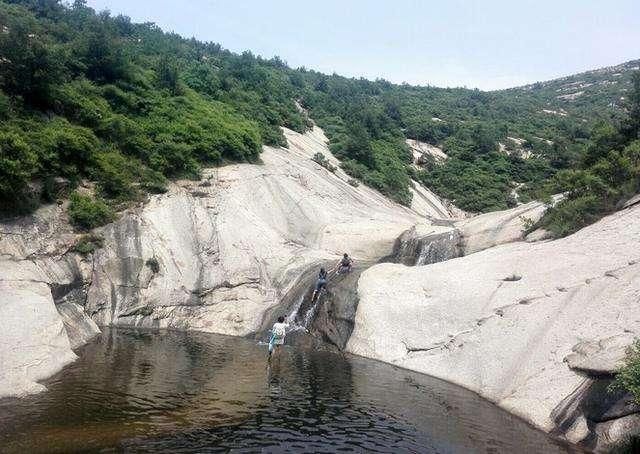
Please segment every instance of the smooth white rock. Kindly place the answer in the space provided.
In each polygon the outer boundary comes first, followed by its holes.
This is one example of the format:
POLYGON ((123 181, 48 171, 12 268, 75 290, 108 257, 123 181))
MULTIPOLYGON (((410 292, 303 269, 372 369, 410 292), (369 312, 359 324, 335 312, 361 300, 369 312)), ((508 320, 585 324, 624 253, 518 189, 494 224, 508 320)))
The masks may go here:
POLYGON ((435 376, 471 389, 545 430, 552 430, 551 411, 585 379, 569 368, 564 359, 579 342, 625 333, 637 336, 640 330, 640 205, 612 215, 566 238, 542 243, 516 243, 498 246, 478 253, 436 264, 412 268, 393 264, 376 265, 363 273, 358 284, 359 301, 353 334, 347 345, 347 351, 435 376), (510 280, 515 274, 520 280, 510 280))
POLYGON ((106 246, 95 254, 87 307, 89 313, 101 326, 110 324, 189 329, 244 336, 258 330, 267 311, 275 306, 299 273, 325 260, 336 260, 346 251, 357 261, 373 261, 391 254, 396 238, 404 231, 424 219, 417 213, 395 203, 364 185, 352 186, 347 175, 341 169, 331 172, 313 161, 312 157, 319 152, 337 166, 337 161, 328 148, 326 137, 318 127, 303 135, 284 129, 289 149, 266 147, 261 156, 262 164, 239 164, 205 170, 203 182, 180 182, 171 186, 167 194, 155 196, 142 208, 125 213, 119 221, 102 229, 106 246), (159 263, 159 272, 155 274, 147 264, 151 258, 159 263))
POLYGON ((548 208, 544 203, 534 201, 511 209, 486 213, 456 222, 456 226, 464 238, 464 254, 466 255, 498 245, 521 240, 528 225, 536 222, 543 216, 548 208))
POLYGON ((70 343, 72 349, 75 349, 86 344, 101 332, 99 328, 93 320, 86 315, 83 308, 77 304, 69 302, 64 302, 56 306, 61 317, 70 343))
POLYGON ((22 396, 44 390, 44 386, 37 382, 59 371, 66 365, 76 359, 68 340, 63 323, 54 305, 49 287, 43 283, 23 281, 0 281, 0 320, 3 326, 0 332, 0 397, 15 396, 22 396))

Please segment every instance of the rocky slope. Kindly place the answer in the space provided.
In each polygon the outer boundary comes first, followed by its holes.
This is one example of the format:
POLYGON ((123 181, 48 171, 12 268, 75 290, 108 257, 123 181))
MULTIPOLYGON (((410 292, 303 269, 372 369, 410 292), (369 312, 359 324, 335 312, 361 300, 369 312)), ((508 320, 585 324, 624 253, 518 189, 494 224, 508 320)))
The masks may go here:
POLYGON ((152 197, 148 203, 122 213, 119 220, 95 232, 104 238, 104 247, 84 258, 72 251, 79 237, 69 225, 64 205, 43 207, 35 215, 0 224, 0 284, 3 296, 0 306, 0 317, 5 327, 0 333, 0 395, 21 394, 41 389, 36 381, 54 373, 76 357, 72 351, 100 331, 95 324, 190 329, 244 336, 257 331, 263 322, 283 302, 288 292, 321 263, 333 262, 346 250, 358 261, 376 261, 392 253, 397 236, 429 215, 434 218, 451 217, 446 207, 423 187, 417 189, 431 197, 431 204, 411 209, 397 205, 364 185, 354 187, 341 169, 331 172, 310 159, 317 153, 323 153, 329 161, 338 164, 328 149, 325 136, 319 128, 302 135, 285 129, 289 149, 265 147, 260 165, 239 164, 205 171, 202 181, 177 182, 166 194, 152 197))
MULTIPOLYGON (((119 220, 94 232, 104 238, 104 246, 86 257, 73 252, 79 237, 69 225, 64 205, 43 207, 35 215, 0 224, 0 318, 6 328, 0 331, 0 396, 26 394, 44 389, 38 382, 77 358, 73 351, 98 333, 100 325, 172 328, 245 336, 262 333, 276 315, 293 312, 315 337, 338 348, 437 376, 470 388, 546 430, 555 430, 571 440, 597 444, 630 425, 636 416, 620 395, 607 409, 601 406, 602 375, 608 376, 639 328, 631 303, 638 300, 636 243, 640 234, 640 208, 632 207, 568 238, 552 242, 521 242, 525 225, 544 214, 544 204, 536 203, 469 218, 416 183, 413 206, 401 207, 365 186, 354 186, 340 168, 332 172, 311 159, 318 153, 337 166, 320 128, 302 135, 285 129, 289 148, 264 148, 261 165, 239 164, 205 171, 202 181, 179 181, 167 192, 121 214, 119 220), (356 259, 357 270, 335 280, 315 307, 308 300, 318 266, 331 266, 345 250, 356 259), (382 260, 403 263, 374 265, 382 260)), ((534 232, 528 240, 544 239, 544 232, 534 232)))
MULTIPOLYGON (((347 345, 348 351, 442 378, 473 390, 547 431, 554 431, 574 442, 582 442, 598 449, 605 449, 623 433, 637 427, 638 416, 629 409, 624 396, 609 400, 609 407, 593 410, 594 402, 605 402, 603 386, 594 384, 602 375, 610 376, 632 339, 640 333, 640 206, 636 205, 615 214, 569 237, 560 240, 534 243, 520 242, 498 246, 474 254, 427 266, 408 267, 400 264, 380 264, 365 271, 358 283, 358 305, 353 333, 347 345)), ((474 240, 466 244, 467 253, 479 249, 474 240)))

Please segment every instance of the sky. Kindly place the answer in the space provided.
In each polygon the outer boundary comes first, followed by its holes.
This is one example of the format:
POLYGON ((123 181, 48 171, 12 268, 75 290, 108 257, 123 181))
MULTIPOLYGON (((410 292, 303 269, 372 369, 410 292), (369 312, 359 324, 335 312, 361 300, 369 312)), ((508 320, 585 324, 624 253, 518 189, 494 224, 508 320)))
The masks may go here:
POLYGON ((487 90, 506 88, 559 77, 640 58, 640 0, 388 0, 314 0, 88 0, 88 6, 130 16, 134 22, 154 22, 165 30, 206 41, 216 42, 235 52, 247 50, 267 58, 277 55, 293 67, 303 66, 323 72, 370 79, 383 78, 392 82, 445 87, 463 86, 487 90))

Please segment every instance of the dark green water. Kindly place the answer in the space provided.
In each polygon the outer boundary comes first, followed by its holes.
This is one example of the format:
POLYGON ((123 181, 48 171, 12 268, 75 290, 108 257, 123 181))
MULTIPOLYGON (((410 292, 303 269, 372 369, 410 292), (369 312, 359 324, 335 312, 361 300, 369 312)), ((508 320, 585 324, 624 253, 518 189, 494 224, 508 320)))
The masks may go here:
POLYGON ((496 453, 560 453, 569 451, 543 434, 470 392, 444 382, 373 361, 330 353, 287 348, 279 363, 268 369, 265 359, 266 347, 245 339, 197 333, 108 330, 80 352, 80 359, 46 382, 48 392, 22 399, 0 400, 0 451, 22 453, 52 452, 343 452, 496 453))

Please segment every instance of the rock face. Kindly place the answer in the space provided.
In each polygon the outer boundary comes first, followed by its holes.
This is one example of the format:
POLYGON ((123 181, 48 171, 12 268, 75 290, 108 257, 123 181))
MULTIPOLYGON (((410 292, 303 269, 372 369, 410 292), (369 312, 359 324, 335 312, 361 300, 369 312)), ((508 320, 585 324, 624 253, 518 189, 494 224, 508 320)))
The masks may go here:
POLYGON ((94 232, 104 238, 104 247, 85 258, 72 251, 79 238, 68 223, 65 206, 43 206, 35 215, 0 223, 0 284, 3 290, 0 302, 0 320, 21 320, 0 332, 2 362, 0 395, 17 394, 43 389, 35 381, 56 372, 75 357, 72 348, 79 347, 98 332, 97 325, 160 327, 197 330, 244 336, 258 331, 286 302, 288 294, 296 287, 310 284, 299 277, 314 274, 321 264, 333 262, 346 250, 359 262, 375 262, 391 254, 397 237, 415 224, 433 218, 451 217, 437 199, 414 210, 397 205, 363 184, 355 188, 341 168, 332 173, 311 159, 318 152, 335 165, 339 163, 327 148, 327 139, 318 127, 302 135, 285 129, 289 148, 264 148, 261 165, 241 164, 206 170, 202 181, 174 183, 166 194, 151 197, 148 203, 123 212, 118 221, 94 232), (26 345, 31 346, 28 354, 16 353, 26 345))
POLYGON ((411 204, 411 209, 422 216, 430 220, 436 220, 459 218, 464 218, 466 213, 449 203, 439 198, 439 197, 416 181, 412 181, 412 186, 410 190, 413 196, 411 204))
POLYGON ((448 158, 447 154, 442 149, 427 143, 412 139, 407 139, 406 142, 410 149, 414 157, 414 162, 419 165, 423 163, 427 158, 433 159, 436 163, 440 163, 448 158))
POLYGON ((0 292, 2 299, 0 306, 0 319, 4 327, 0 331, 0 397, 17 396, 38 392, 45 388, 36 382, 45 378, 60 370, 64 366, 76 359, 68 340, 63 323, 55 307, 49 287, 45 283, 29 281, 0 281, 0 292))
POLYGON ((84 345, 96 336, 101 332, 99 328, 95 322, 85 314, 83 307, 75 303, 68 302, 64 302, 57 305, 57 310, 62 319, 68 339, 72 349, 75 349, 84 345))
MULTIPOLYGON (((75 322, 90 326, 93 331, 98 328, 80 311, 75 313, 73 319, 59 314, 55 302, 62 302, 70 295, 82 292, 85 285, 84 276, 90 274, 91 264, 70 251, 77 238, 66 221, 63 207, 49 206, 38 211, 35 215, 0 224, 0 322, 2 326, 0 333, 0 396, 18 396, 43 390, 43 386, 35 382, 54 374, 77 357, 72 350, 80 343, 76 336, 71 344, 66 330, 73 330, 75 322)), ((85 339, 91 335, 84 332, 85 339)))
MULTIPOLYGON (((528 225, 532 225, 540 219, 546 211, 546 205, 540 202, 530 202, 509 210, 490 212, 459 221, 455 224, 464 240, 463 249, 464 256, 498 245, 521 240, 528 225)), ((545 239, 541 236, 534 239, 545 239)))
POLYGON ((404 264, 410 266, 432 264, 452 259, 461 256, 462 252, 461 245, 462 239, 459 231, 451 227, 419 224, 404 232, 398 240, 394 254, 394 262, 404 264))
POLYGON ((331 162, 335 159, 328 150, 323 132, 316 128, 304 135, 284 130, 290 145, 288 149, 266 147, 262 155, 263 165, 238 164, 206 171, 202 182, 183 182, 173 187, 167 194, 155 197, 142 209, 125 214, 121 220, 104 228, 105 247, 96 253, 87 301, 87 311, 98 324, 189 329, 243 336, 259 331, 266 313, 279 303, 299 274, 325 260, 336 261, 345 250, 357 260, 377 260, 391 254, 395 240, 402 232, 422 219, 416 212, 391 202, 380 194, 362 185, 354 187, 348 183, 349 179, 340 169, 332 173, 312 160, 314 154, 320 152, 331 162))
POLYGON ((463 257, 427 266, 409 268, 403 265, 383 264, 372 267, 363 274, 358 283, 359 302, 353 333, 347 345, 348 351, 442 378, 473 390, 548 432, 557 427, 551 412, 584 383, 584 376, 571 370, 564 360, 578 343, 589 342, 602 345, 602 339, 624 334, 630 339, 640 332, 640 207, 635 206, 610 216, 568 238, 542 243, 516 243, 499 246, 463 257))
POLYGON ((99 325, 171 328, 244 336, 264 333, 276 316, 289 312, 318 339, 357 354, 386 361, 466 386, 544 429, 593 447, 610 446, 622 429, 634 426, 637 410, 624 395, 602 400, 602 390, 629 343, 640 332, 640 205, 635 205, 565 239, 543 242, 547 233, 537 230, 520 243, 527 226, 541 217, 547 207, 539 202, 470 218, 415 182, 413 206, 403 208, 363 185, 355 186, 341 169, 330 171, 311 160, 317 152, 337 166, 321 130, 315 128, 304 135, 285 130, 289 148, 264 148, 261 164, 238 164, 204 171, 203 180, 174 183, 167 192, 121 214, 119 220, 94 232, 104 238, 104 247, 85 258, 72 251, 79 237, 67 223, 65 206, 45 206, 34 215, 0 224, 0 322, 6 322, 0 333, 0 395, 20 395, 44 389, 36 382, 58 371, 76 357, 73 351, 99 333, 99 325), (332 267, 345 250, 357 261, 353 273, 336 278, 316 306, 308 302, 319 266, 332 267))

